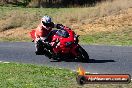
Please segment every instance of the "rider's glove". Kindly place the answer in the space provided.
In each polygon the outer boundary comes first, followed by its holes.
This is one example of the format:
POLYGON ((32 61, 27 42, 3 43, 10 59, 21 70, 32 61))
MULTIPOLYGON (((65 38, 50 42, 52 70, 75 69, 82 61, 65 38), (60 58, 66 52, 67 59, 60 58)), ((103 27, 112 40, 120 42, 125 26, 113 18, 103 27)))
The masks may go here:
POLYGON ((62 29, 64 26, 61 24, 56 24, 56 28, 58 29, 62 29))

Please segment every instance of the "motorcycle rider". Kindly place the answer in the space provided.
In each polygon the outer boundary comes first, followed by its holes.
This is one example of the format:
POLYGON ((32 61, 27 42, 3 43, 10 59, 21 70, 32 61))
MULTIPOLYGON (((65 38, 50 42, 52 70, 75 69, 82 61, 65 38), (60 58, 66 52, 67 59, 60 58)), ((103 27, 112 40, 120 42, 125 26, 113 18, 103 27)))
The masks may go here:
POLYGON ((41 42, 45 42, 48 41, 49 36, 53 35, 52 34, 52 30, 51 32, 52 28, 62 29, 60 28, 65 27, 61 24, 54 24, 52 21, 51 17, 47 16, 43 16, 41 20, 41 22, 35 30, 35 42, 34 40, 35 44, 36 50, 35 52, 37 56, 38 55, 42 54, 42 49, 40 48, 38 43, 41 41, 41 42))

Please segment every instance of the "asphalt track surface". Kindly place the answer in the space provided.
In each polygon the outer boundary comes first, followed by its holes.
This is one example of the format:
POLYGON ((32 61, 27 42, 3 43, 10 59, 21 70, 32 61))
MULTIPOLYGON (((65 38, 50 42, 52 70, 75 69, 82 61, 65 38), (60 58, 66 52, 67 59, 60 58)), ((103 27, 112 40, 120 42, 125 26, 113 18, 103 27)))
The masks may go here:
POLYGON ((35 48, 33 43, 25 42, 11 42, 13 43, 5 42, 0 42, 0 61, 13 62, 25 63, 36 64, 48 66, 54 66, 60 68, 67 68, 73 70, 77 70, 78 66, 82 66, 86 71, 93 73, 101 73, 105 74, 107 73, 124 74, 128 74, 132 75, 132 47, 128 46, 123 46, 125 47, 119 46, 107 46, 89 45, 82 45, 82 47, 86 50, 90 57, 90 59, 89 63, 75 62, 77 61, 67 60, 59 62, 54 61, 49 59, 43 55, 35 55, 34 50, 35 52, 35 48))

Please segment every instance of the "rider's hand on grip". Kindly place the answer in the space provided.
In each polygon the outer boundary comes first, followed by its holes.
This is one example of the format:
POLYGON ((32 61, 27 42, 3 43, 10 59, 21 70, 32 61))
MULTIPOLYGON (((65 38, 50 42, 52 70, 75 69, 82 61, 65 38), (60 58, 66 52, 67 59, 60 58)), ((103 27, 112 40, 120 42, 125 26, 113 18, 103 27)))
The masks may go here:
POLYGON ((57 24, 56 27, 58 29, 62 29, 63 27, 63 25, 61 24, 57 24))

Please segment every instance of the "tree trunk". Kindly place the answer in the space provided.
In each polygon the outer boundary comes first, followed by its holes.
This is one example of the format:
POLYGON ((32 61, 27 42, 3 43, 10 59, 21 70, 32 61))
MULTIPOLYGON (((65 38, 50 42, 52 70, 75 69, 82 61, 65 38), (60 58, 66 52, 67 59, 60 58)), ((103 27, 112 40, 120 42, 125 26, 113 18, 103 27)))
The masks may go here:
POLYGON ((41 7, 41 0, 38 0, 38 7, 41 7))

